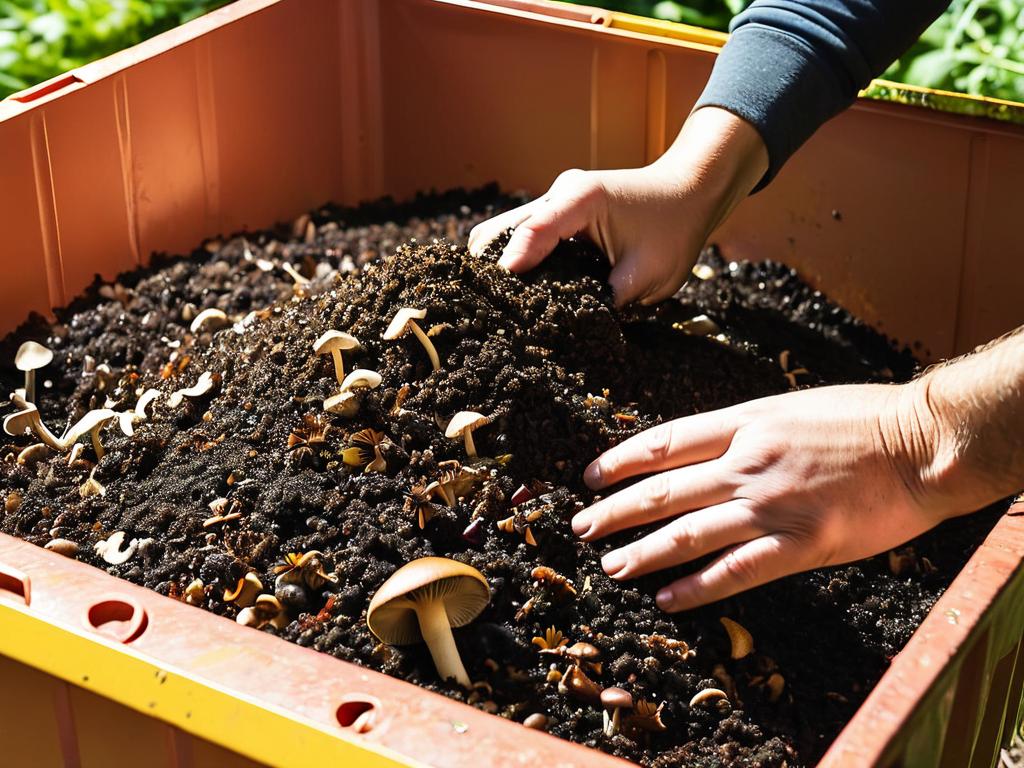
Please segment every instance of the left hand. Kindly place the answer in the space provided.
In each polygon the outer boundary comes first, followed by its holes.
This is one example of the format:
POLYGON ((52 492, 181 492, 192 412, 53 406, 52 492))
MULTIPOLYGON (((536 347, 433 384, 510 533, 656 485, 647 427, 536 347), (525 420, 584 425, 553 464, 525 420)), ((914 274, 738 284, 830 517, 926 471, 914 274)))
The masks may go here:
POLYGON ((860 559, 900 545, 953 515, 971 511, 940 486, 945 473, 933 471, 944 443, 920 380, 909 384, 832 386, 783 394, 677 420, 646 430, 604 453, 587 468, 583 480, 596 491, 642 474, 650 476, 593 504, 572 519, 573 532, 590 542, 615 532, 657 521, 668 521, 659 529, 602 557, 602 567, 613 579, 628 579, 670 567, 722 550, 721 555, 700 571, 661 588, 655 600, 664 611, 688 610, 796 572, 860 559))

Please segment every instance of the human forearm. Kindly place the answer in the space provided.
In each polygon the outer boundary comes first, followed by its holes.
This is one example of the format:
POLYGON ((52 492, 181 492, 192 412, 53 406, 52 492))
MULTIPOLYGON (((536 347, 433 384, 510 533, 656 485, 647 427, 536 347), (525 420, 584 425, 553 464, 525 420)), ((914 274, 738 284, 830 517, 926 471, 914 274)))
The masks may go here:
POLYGON ((858 91, 909 47, 924 28, 945 9, 947 0, 757 0, 731 24, 732 36, 722 52, 698 106, 715 105, 735 113, 757 128, 768 147, 771 164, 761 186, 771 179, 792 153, 822 124, 851 104, 858 91))
POLYGON ((1024 489, 1024 331, 1023 327, 970 354, 931 369, 906 387, 909 395, 901 411, 902 431, 925 447, 914 482, 942 509, 952 515, 969 512, 1024 489))

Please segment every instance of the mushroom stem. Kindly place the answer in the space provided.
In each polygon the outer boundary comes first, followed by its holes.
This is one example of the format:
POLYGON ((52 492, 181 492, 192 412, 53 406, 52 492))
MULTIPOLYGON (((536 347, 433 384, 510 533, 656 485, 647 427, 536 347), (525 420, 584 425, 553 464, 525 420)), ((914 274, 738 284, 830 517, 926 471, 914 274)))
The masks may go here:
POLYGON ((474 441, 472 435, 472 430, 468 428, 463 432, 465 449, 468 457, 475 458, 478 456, 474 441))
POLYGON ((426 334, 414 320, 409 320, 409 326, 413 332, 425 349, 431 361, 433 368, 435 371, 440 369, 439 357, 436 349, 426 334))
POLYGON ((101 443, 100 434, 100 429, 105 424, 99 424, 92 430, 90 432, 91 441, 98 461, 102 460, 105 454, 105 451, 101 443))
POLYGON ((343 382, 345 377, 344 365, 342 355, 340 349, 335 348, 331 352, 334 364, 337 380, 339 384, 343 382))
POLYGON ((35 403, 36 394, 35 387, 35 370, 29 370, 25 372, 25 400, 30 403, 35 403))
POLYGON ((612 736, 619 732, 620 728, 620 715, 621 707, 615 707, 611 719, 610 728, 606 730, 606 735, 612 736))
POLYGON ((440 677, 444 680, 451 678, 467 689, 471 688, 471 682, 462 662, 454 641, 444 602, 439 599, 430 599, 417 604, 416 611, 422 636, 430 651, 440 677))

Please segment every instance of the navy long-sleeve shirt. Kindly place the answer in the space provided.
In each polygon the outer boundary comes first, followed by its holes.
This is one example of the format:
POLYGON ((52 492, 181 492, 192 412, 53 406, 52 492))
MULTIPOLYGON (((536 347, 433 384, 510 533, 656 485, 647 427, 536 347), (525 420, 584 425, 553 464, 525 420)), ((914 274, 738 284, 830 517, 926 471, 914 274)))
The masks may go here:
POLYGON ((718 58, 711 76, 696 106, 719 106, 755 125, 766 145, 769 157, 769 170, 757 189, 763 187, 818 127, 851 104, 859 91, 909 47, 920 34, 946 7, 950 0, 757 0, 732 20, 731 36, 718 58))

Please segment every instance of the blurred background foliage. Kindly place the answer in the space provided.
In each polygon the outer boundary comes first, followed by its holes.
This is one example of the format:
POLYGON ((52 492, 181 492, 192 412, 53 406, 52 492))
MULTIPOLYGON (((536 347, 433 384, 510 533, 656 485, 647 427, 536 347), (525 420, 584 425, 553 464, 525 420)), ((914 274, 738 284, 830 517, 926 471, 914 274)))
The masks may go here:
MULTIPOLYGON (((1020 101, 1024 101, 1024 0, 953 0, 947 11, 929 27, 914 46, 883 74, 886 79, 939 89, 1020 101)), ((658 0, 582 0, 585 4, 725 31, 733 16, 748 6, 751 0, 658 0)))
MULTIPOLYGON (((0 98, 135 43, 225 4, 225 0, 23 0, 0 0, 0 98)), ((915 46, 884 74, 887 79, 935 88, 1024 101, 1024 0, 953 0, 949 8, 922 36, 915 46)), ((749 4, 750 0, 590 0, 586 4, 725 31, 731 18, 749 4)))
POLYGON ((0 98, 91 61, 135 44, 151 36, 172 28, 225 3, 227 0, 157 0, 153 2, 133 0, 0 0, 0 98))

